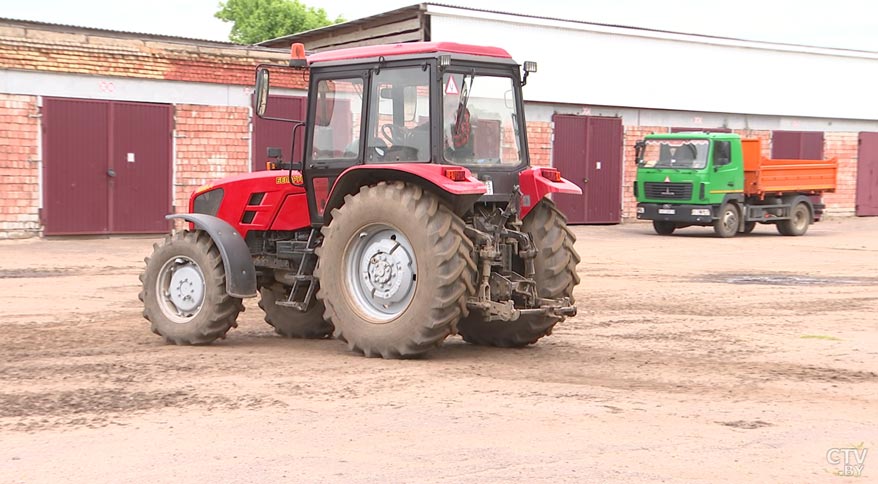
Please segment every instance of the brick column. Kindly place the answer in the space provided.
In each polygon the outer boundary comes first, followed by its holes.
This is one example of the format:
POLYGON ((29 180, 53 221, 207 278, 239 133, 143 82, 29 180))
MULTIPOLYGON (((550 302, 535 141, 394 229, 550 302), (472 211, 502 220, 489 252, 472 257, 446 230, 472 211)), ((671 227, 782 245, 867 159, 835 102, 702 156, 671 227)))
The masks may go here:
POLYGON ((175 209, 177 213, 187 212, 190 194, 204 184, 232 175, 248 172, 250 164, 249 155, 250 139, 249 122, 249 109, 240 107, 220 107, 196 105, 177 105, 175 111, 175 133, 176 139, 175 174, 173 184, 175 209))
POLYGON ((40 230, 39 213, 39 177, 38 146, 40 137, 38 111, 35 97, 15 95, 0 94, 0 138, 3 142, 0 146, 0 221, 0 239, 11 238, 23 238, 38 235, 40 230))
POLYGON ((835 193, 828 193, 824 195, 824 201, 827 205, 826 212, 830 215, 852 216, 855 212, 856 196, 858 148, 858 133, 826 132, 824 136, 824 159, 837 158, 838 162, 837 188, 835 193))

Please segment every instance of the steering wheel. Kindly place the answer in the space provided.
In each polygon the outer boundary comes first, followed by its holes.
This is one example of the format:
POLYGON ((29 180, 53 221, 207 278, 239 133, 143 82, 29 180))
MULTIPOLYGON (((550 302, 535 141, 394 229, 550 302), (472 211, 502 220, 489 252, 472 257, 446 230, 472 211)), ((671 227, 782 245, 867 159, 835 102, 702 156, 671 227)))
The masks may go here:
POLYGON ((383 124, 380 129, 383 135, 394 144, 403 144, 411 135, 411 130, 403 126, 392 124, 383 124))
POLYGON ((384 160, 387 155, 388 151, 388 146, 383 139, 379 138, 374 138, 369 144, 367 148, 366 157, 366 161, 379 161, 384 160))

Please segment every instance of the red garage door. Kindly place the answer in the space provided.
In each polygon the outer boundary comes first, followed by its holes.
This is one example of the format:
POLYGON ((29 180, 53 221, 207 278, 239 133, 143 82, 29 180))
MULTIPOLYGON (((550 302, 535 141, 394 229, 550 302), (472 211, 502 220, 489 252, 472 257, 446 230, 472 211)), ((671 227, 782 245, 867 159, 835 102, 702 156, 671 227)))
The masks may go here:
POLYGON ((172 114, 170 105, 46 98, 43 109, 44 206, 43 218, 46 235, 131 233, 160 233, 168 230, 169 224, 163 217, 171 211, 171 138, 172 114))
POLYGON ((622 123, 620 118, 596 117, 568 115, 554 115, 553 166, 560 170, 563 176, 579 186, 583 192, 582 196, 556 194, 553 198, 570 223, 619 223, 621 219, 622 135, 622 123))
MULTIPOLYGON (((277 147, 282 149, 284 162, 290 161, 290 151, 294 124, 288 122, 267 120, 253 116, 253 136, 252 171, 265 170, 265 163, 267 159, 267 147, 277 147)), ((307 102, 306 97, 275 96, 271 95, 266 110, 266 116, 287 119, 304 121, 306 116, 307 102)), ((296 155, 293 161, 302 161, 304 133, 304 126, 297 129, 296 150, 296 155)))
POLYGON ((822 159, 824 147, 824 132, 791 131, 772 131, 772 159, 822 159))
POLYGON ((861 216, 878 216, 878 133, 863 132, 859 134, 859 146, 857 168, 856 215, 861 216))

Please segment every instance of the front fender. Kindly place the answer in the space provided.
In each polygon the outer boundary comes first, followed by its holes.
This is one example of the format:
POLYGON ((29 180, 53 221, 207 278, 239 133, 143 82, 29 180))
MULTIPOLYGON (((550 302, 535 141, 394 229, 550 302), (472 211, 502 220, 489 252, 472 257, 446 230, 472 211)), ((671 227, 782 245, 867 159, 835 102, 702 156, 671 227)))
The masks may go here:
POLYGON ((248 246, 238 232, 230 224, 219 218, 204 214, 173 214, 165 216, 168 220, 181 219, 191 223, 197 228, 206 232, 211 238, 219 250, 222 258, 226 277, 226 291, 230 296, 242 298, 255 296, 257 292, 256 277, 256 272, 248 246))
POLYGON ((519 173, 519 183, 522 194, 521 207, 521 213, 520 215, 522 219, 534 208, 541 199, 550 193, 560 193, 577 194, 581 195, 582 191, 579 187, 568 180, 563 178, 558 182, 552 181, 542 175, 540 167, 532 167, 519 173))

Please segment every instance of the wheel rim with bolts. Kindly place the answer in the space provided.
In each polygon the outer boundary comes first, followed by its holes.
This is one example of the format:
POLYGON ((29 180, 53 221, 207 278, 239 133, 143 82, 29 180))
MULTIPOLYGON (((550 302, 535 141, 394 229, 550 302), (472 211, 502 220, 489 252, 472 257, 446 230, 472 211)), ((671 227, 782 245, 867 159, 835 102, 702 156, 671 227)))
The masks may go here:
POLYGON ((413 249, 407 238, 398 229, 382 224, 374 224, 358 230, 348 245, 347 256, 344 262, 347 293, 354 299, 356 309, 371 323, 386 323, 396 318, 405 311, 413 299, 417 284, 417 265, 413 249))
POLYGON ((182 324, 188 322, 198 314, 204 302, 205 286, 203 273, 197 263, 188 257, 180 256, 169 259, 161 268, 158 274, 156 292, 158 296, 159 306, 166 317, 173 322, 182 324))
POLYGON ((723 227, 727 233, 733 230, 737 230, 738 221, 736 212, 734 208, 729 208, 724 212, 723 223, 723 227))

